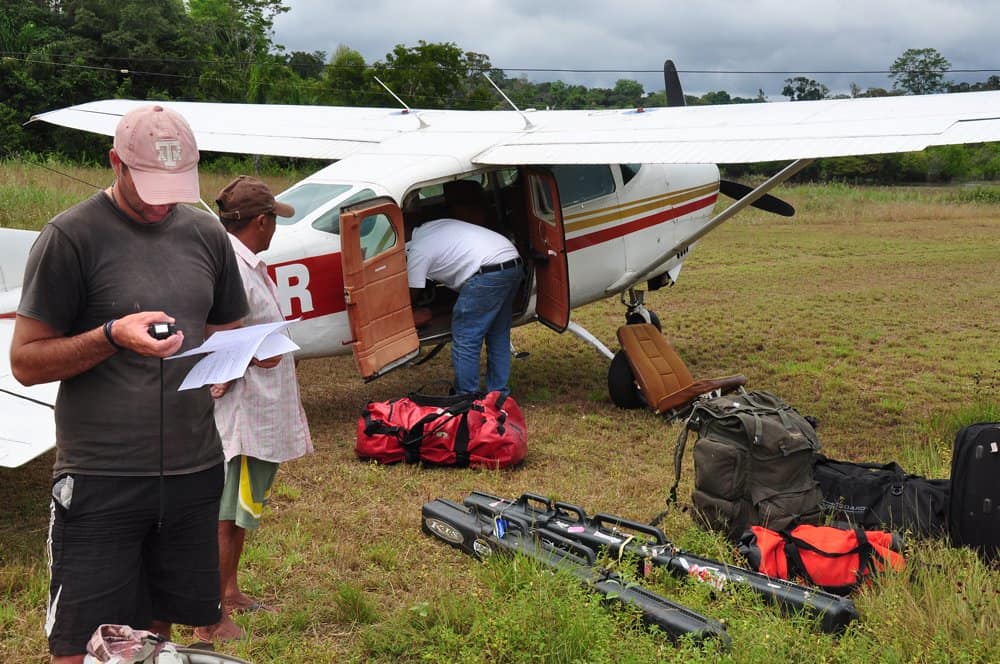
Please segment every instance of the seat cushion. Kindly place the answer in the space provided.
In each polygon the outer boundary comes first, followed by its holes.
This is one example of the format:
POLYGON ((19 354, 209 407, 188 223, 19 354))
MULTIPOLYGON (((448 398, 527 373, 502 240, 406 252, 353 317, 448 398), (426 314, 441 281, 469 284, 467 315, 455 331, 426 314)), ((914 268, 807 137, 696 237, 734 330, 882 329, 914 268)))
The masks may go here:
POLYGON ((617 336, 628 361, 642 396, 654 411, 658 414, 682 407, 702 395, 716 390, 725 393, 742 386, 746 380, 742 374, 695 381, 684 363, 669 342, 654 325, 646 323, 623 325, 618 329, 617 336))
POLYGON ((660 400, 689 386, 694 382, 686 366, 668 341, 654 325, 647 323, 623 325, 618 330, 617 335, 643 397, 655 409, 660 400))

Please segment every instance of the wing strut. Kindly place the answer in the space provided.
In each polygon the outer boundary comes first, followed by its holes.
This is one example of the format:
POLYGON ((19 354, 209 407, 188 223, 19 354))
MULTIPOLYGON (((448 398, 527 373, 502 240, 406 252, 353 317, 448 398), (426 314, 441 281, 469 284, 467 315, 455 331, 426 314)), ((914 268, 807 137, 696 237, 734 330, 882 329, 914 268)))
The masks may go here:
POLYGON ((585 328, 574 321, 570 321, 566 329, 597 350, 602 355, 610 360, 614 358, 614 353, 609 350, 602 342, 585 328))
MULTIPOLYGON (((683 252, 700 239, 736 214, 741 211, 802 170, 813 162, 813 158, 795 160, 777 173, 728 207, 695 232, 648 264, 645 268, 637 271, 636 276, 630 283, 637 283, 647 278, 653 273, 665 262, 677 254, 683 252)), ((610 295, 618 289, 605 291, 610 295)))

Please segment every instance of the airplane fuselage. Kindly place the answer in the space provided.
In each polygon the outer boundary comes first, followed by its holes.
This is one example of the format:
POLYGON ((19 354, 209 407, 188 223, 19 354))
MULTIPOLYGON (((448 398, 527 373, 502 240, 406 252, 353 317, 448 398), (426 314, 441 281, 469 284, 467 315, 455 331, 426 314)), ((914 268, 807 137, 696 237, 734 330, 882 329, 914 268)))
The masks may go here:
MULTIPOLYGON (((552 167, 558 181, 569 268, 569 306, 573 308, 622 292, 637 282, 667 272, 676 277, 687 250, 670 257, 651 273, 639 273, 710 219, 718 194, 718 169, 713 165, 613 165, 552 167)), ((345 300, 338 212, 346 204, 387 196, 398 203, 415 196, 430 201, 446 181, 465 178, 481 179, 485 183, 514 178, 517 169, 485 169, 443 158, 387 155, 382 160, 369 158, 359 169, 354 158, 329 166, 280 194, 278 198, 294 205, 298 213, 291 224, 280 226, 264 258, 278 287, 283 312, 288 319, 301 319, 290 328, 302 358, 350 353, 352 336, 345 300)), ((535 317, 533 297, 518 313, 514 324, 530 323, 535 317)))

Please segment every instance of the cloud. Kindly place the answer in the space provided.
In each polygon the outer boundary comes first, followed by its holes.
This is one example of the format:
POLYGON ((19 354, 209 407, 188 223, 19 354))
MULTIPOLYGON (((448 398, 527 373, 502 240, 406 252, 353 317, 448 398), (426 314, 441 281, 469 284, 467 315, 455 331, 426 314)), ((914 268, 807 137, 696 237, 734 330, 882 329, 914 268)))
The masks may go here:
MULTIPOLYGON (((937 48, 951 63, 953 69, 1000 69, 994 43, 1000 4, 978 0, 901 0, 863 1, 773 0, 666 2, 661 0, 548 2, 536 0, 468 0, 462 4, 447 0, 346 2, 342 0, 284 0, 290 11, 275 19, 275 41, 290 51, 325 51, 329 57, 340 44, 359 51, 368 63, 383 60, 395 45, 415 46, 418 41, 455 43, 464 50, 487 54, 495 67, 504 68, 511 77, 523 74, 533 81, 556 80, 608 88, 619 78, 637 79, 647 91, 662 89, 661 63, 668 57, 676 62, 686 91, 692 95, 722 89, 735 96, 754 96, 759 88, 776 101, 786 78, 803 75, 825 84, 835 93, 848 91, 851 83, 866 87, 891 87, 891 81, 882 73, 908 48, 937 48)), ((951 73, 948 80, 981 81, 1000 71, 951 73)))

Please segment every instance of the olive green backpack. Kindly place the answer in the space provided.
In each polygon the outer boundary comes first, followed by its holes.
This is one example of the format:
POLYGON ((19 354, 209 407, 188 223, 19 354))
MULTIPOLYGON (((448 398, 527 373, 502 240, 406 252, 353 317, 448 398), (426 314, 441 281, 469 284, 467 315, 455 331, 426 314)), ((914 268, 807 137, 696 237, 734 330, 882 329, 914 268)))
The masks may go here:
POLYGON ((821 517, 822 492, 813 477, 814 457, 820 446, 814 427, 792 407, 773 394, 765 391, 741 391, 695 402, 677 441, 674 460, 675 480, 667 503, 676 502, 683 456, 689 431, 697 431, 698 437, 694 446, 695 485, 692 497, 695 519, 702 527, 723 532, 734 542, 753 524, 779 531, 801 523, 818 523, 821 517))

